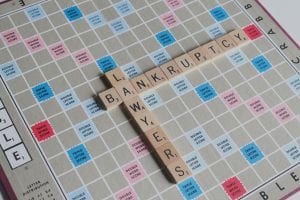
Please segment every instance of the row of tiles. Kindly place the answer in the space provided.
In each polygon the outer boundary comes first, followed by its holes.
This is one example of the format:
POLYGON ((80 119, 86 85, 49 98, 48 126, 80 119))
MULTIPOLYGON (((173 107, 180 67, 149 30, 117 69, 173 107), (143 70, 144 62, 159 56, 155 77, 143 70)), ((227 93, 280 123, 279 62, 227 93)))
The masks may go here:
POLYGON ((106 73, 103 77, 108 84, 113 87, 99 94, 100 99, 107 110, 112 109, 131 97, 133 95, 139 94, 153 88, 157 87, 171 79, 183 73, 189 72, 191 70, 207 61, 211 60, 225 52, 235 47, 243 44, 249 40, 249 39, 243 30, 239 29, 231 32, 221 37, 207 43, 160 66, 161 67, 156 67, 144 73, 129 80, 126 79, 124 74, 120 68, 116 68, 106 73), (103 98, 108 95, 111 98, 103 98))

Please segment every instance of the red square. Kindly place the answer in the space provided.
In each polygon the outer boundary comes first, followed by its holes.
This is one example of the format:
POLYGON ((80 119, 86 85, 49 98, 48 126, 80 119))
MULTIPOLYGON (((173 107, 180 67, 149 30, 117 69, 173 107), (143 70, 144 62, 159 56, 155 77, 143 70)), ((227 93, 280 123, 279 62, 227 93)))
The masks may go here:
POLYGON ((47 120, 45 121, 43 121, 38 123, 31 127, 32 130, 34 135, 39 142, 43 141, 53 136, 54 134, 54 132, 51 126, 47 120))
POLYGON ((244 31, 251 40, 254 40, 262 36, 262 34, 260 30, 258 29, 256 25, 252 24, 250 25, 249 25, 243 29, 244 31))
POLYGON ((234 200, 239 198, 245 194, 246 192, 245 188, 244 187, 237 177, 234 177, 227 179, 222 185, 224 189, 231 199, 234 200))

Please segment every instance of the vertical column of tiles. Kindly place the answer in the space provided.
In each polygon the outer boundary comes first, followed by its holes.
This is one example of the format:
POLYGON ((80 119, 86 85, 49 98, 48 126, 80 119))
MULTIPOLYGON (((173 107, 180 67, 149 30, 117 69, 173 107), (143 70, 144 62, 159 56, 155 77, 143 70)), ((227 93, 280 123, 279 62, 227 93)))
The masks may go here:
POLYGON ((32 159, 19 134, 15 126, 6 109, 0 100, 0 132, 0 145, 12 169, 14 169, 32 160, 32 159))
POLYGON ((145 138, 147 142, 154 150, 160 160, 172 177, 176 182, 180 181, 186 178, 191 174, 189 170, 184 162, 180 157, 178 152, 168 139, 166 134, 155 117, 146 107, 144 103, 137 95, 133 97, 124 101, 125 108, 130 114, 143 134, 143 138, 145 138))

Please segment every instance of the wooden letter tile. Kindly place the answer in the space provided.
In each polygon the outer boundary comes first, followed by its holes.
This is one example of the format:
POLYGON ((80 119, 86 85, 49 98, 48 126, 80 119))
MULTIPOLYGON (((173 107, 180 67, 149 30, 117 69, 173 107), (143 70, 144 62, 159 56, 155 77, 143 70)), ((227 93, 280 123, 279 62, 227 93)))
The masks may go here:
POLYGON ((234 41, 233 40, 230 35, 225 35, 221 37, 216 39, 216 41, 220 47, 221 47, 224 52, 233 48, 236 46, 234 41))
POLYGON ((111 88, 99 93, 99 95, 100 99, 107 110, 109 110, 121 104, 122 102, 121 98, 115 89, 116 88, 111 88))
POLYGON ((180 158, 178 159, 167 166, 168 171, 176 183, 177 183, 183 180, 192 175, 192 174, 185 162, 180 158))
POLYGON ((124 101, 129 99, 135 96, 136 96, 137 93, 132 85, 129 80, 121 80, 123 81, 119 81, 114 85, 116 86, 114 86, 116 90, 122 99, 124 101))
POLYGON ((124 106, 125 104, 126 110, 132 115, 130 116, 134 117, 146 111, 147 111, 147 109, 142 99, 141 100, 138 96, 134 96, 136 97, 131 98, 128 100, 124 101, 124 106))
POLYGON ((239 29, 232 31, 227 35, 230 35, 235 43, 237 44, 235 45, 240 45, 244 43, 249 40, 249 39, 246 34, 245 34, 243 30, 239 29))
POLYGON ((167 143, 161 146, 156 149, 155 149, 158 156, 164 165, 167 166, 179 158, 180 158, 180 156, 178 152, 174 146, 171 142, 167 142, 167 143))
POLYGON ((152 86, 148 79, 147 78, 144 74, 142 74, 138 76, 131 79, 130 81, 133 86, 138 93, 144 92, 145 91, 151 88, 152 86))
POLYGON ((182 55, 174 59, 176 63, 183 72, 184 72, 194 67, 195 66, 196 66, 195 62, 193 60, 189 55, 190 54, 185 54, 183 55, 182 55))
POLYGON ((145 133, 145 138, 146 136, 147 140, 151 145, 154 149, 155 149, 164 144, 168 142, 168 140, 167 136, 165 132, 162 128, 158 126, 153 129, 150 130, 145 133))
POLYGON ((167 78, 159 67, 156 67, 152 69, 146 72, 145 71, 145 75, 148 79, 152 85, 154 87, 159 85, 167 81, 167 78))
POLYGON ((172 60, 160 66, 160 68, 169 80, 173 78, 181 73, 181 69, 179 68, 175 62, 175 61, 172 60))
POLYGON ((201 46, 189 52, 188 53, 195 63, 197 65, 201 64, 207 60, 208 58, 207 59, 205 55, 205 51, 201 46))
POLYGON ((106 74, 105 72, 105 78, 111 86, 114 86, 118 81, 125 80, 125 76, 121 69, 120 68, 116 68, 112 70, 107 72, 106 74))
POLYGON ((212 41, 202 46, 202 48, 203 48, 205 52, 205 56, 210 59, 211 59, 217 56, 222 53, 222 49, 221 48, 217 43, 216 41, 212 41))
POLYGON ((147 132, 149 130, 154 128, 159 125, 159 123, 158 121, 150 111, 145 111, 138 115, 134 116, 134 119, 136 123, 143 133, 147 132))

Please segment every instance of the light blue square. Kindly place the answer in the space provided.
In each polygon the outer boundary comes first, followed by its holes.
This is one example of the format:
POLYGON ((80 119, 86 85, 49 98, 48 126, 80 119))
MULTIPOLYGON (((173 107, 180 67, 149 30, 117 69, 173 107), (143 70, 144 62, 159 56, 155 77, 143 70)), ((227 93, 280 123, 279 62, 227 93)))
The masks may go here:
POLYGON ((287 144, 282 147, 282 150, 292 165, 293 164, 300 162, 300 147, 298 143, 294 141, 291 142, 287 144))
POLYGON ((123 66, 121 66, 121 69, 126 76, 127 79, 130 79, 141 74, 142 72, 142 71, 139 66, 135 63, 131 63, 123 66))
POLYGON ((91 158, 85 146, 86 145, 81 144, 72 148, 67 151, 68 155, 72 162, 75 167, 76 167, 85 163, 91 159, 91 158))
POLYGON ((46 82, 39 84, 32 88, 32 91, 36 99, 40 102, 47 100, 54 96, 54 95, 50 86, 47 82, 46 82))
POLYGON ((45 17, 45 13, 43 9, 40 5, 34 5, 36 6, 31 6, 26 9, 26 13, 28 17, 31 21, 35 21, 45 17))
POLYGON ((165 63, 171 59, 170 55, 168 54, 164 48, 157 50, 153 52, 150 56, 155 65, 158 66, 164 63, 165 63))
POLYGON ((123 19, 118 19, 111 21, 110 26, 112 30, 115 34, 122 33, 128 30, 128 26, 125 20, 123 19))
POLYGON ((104 110, 102 110, 95 100, 92 98, 90 98, 83 102, 83 107, 85 111, 89 117, 93 117, 98 115, 102 113, 103 113, 104 110))
POLYGON ((254 142, 249 144, 248 144, 241 149, 241 151, 247 161, 251 164, 253 164, 257 162, 263 158, 264 156, 263 154, 256 144, 254 142))
POLYGON ((256 69, 257 71, 261 73, 266 71, 272 67, 272 66, 268 60, 262 55, 261 55, 259 56, 258 56, 253 59, 251 60, 253 61, 251 61, 253 65, 256 69))
POLYGON ((207 30, 208 34, 212 40, 213 39, 214 39, 219 37, 225 34, 226 32, 222 26, 220 24, 216 23, 217 24, 214 24, 208 27, 207 27, 206 31, 207 30))
POLYGON ((235 143, 233 141, 229 135, 225 134, 224 134, 214 140, 213 143, 215 147, 219 153, 223 157, 225 157, 232 154, 232 153, 236 151, 237 147, 235 143))
POLYGON ((6 80, 9 80, 16 77, 20 75, 20 71, 19 67, 16 62, 12 61, 5 63, 0 65, 0 73, 2 77, 6 80))
POLYGON ((169 30, 165 30, 165 31, 160 32, 156 34, 156 38, 159 43, 164 47, 168 46, 172 44, 176 41, 174 37, 170 31, 169 30))
POLYGON ((188 79, 184 76, 179 76, 175 78, 170 81, 170 84, 172 88, 175 92, 178 95, 182 95, 192 90, 193 88, 191 84, 188 79))
POLYGON ((233 50, 235 51, 230 51, 227 56, 232 64, 235 66, 240 66, 246 63, 247 63, 247 58, 245 54, 240 50, 233 50))
POLYGON ((91 28, 97 28, 103 26, 105 24, 105 20, 101 13, 98 11, 95 12, 90 14, 87 17, 88 22, 91 28))
POLYGON ((295 94, 299 95, 300 93, 300 75, 298 74, 297 74, 293 76, 288 79, 288 84, 291 89, 295 92, 295 94))
POLYGON ((75 129, 81 140, 81 141, 85 141, 85 140, 95 137, 98 133, 97 129, 95 127, 93 122, 91 121, 86 121, 81 123, 77 125, 76 125, 75 129))
POLYGON ((186 132, 186 136, 191 144, 193 145, 195 149, 199 149, 206 145, 209 141, 209 137, 208 137, 206 132, 203 128, 199 127, 193 129, 187 133, 186 132))
POLYGON ((194 151, 184 156, 184 160, 188 166, 189 168, 193 173, 194 174, 196 174, 200 172, 206 168, 206 164, 202 157, 200 155, 197 151, 194 151))
POLYGON ((210 100, 216 97, 217 95, 217 94, 214 88, 208 83, 206 83, 199 85, 196 89, 195 88, 196 92, 201 99, 205 102, 210 100))
POLYGON ((143 93, 142 93, 141 97, 143 100, 145 104, 150 111, 160 106, 162 103, 161 97, 159 95, 156 91, 157 90, 151 90, 147 91, 143 93))
POLYGON ((202 191, 200 187, 196 181, 191 177, 180 183, 178 186, 183 196, 186 200, 190 200, 194 199, 198 197, 202 194, 202 191))
POLYGON ((223 7, 219 6, 215 8, 214 8, 211 10, 210 11, 211 15, 215 18, 215 20, 219 22, 220 21, 222 21, 228 18, 229 17, 227 13, 223 7))
POLYGON ((74 107, 80 103, 80 102, 75 93, 71 90, 68 90, 64 92, 59 94, 57 97, 57 99, 61 106, 66 110, 71 108, 74 107))
POLYGON ((92 199, 87 189, 85 188, 81 188, 79 189, 78 189, 68 194, 68 199, 71 200, 90 200, 92 199))
POLYGON ((130 2, 126 0, 127 1, 123 1, 117 4, 116 7, 117 10, 120 15, 123 16, 130 14, 133 10, 133 8, 130 2))
POLYGON ((105 73, 117 67, 117 66, 114 59, 113 60, 112 56, 106 56, 104 57, 103 57, 97 60, 96 62, 102 72, 105 73))
POLYGON ((83 16, 81 12, 77 6, 71 6, 73 7, 66 8, 64 11, 65 16, 66 16, 69 21, 74 21, 82 17, 83 16))

